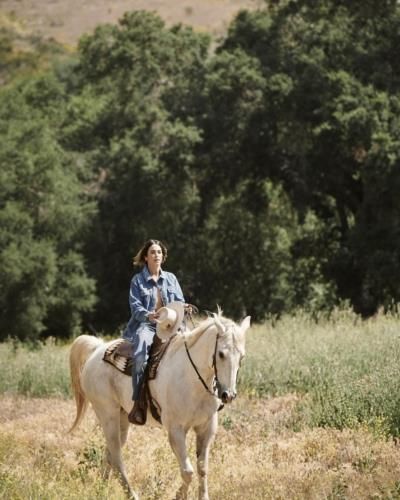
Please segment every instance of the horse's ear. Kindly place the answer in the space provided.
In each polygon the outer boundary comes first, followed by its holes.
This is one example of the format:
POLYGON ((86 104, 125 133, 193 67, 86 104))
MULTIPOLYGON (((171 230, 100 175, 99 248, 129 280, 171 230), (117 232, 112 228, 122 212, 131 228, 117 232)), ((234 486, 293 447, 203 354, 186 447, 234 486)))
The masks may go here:
POLYGON ((218 314, 214 313, 213 315, 214 319, 214 321, 220 333, 223 334, 225 331, 225 329, 219 318, 220 316, 220 308, 218 314))
POLYGON ((251 316, 248 316, 244 318, 241 323, 240 326, 243 332, 244 333, 250 326, 250 324, 251 316))

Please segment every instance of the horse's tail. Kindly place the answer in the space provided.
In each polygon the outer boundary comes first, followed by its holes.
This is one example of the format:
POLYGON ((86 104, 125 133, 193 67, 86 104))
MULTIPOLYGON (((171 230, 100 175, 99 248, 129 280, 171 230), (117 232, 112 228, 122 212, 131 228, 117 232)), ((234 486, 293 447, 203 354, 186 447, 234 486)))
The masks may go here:
POLYGON ((80 423, 87 409, 88 401, 83 391, 81 384, 80 376, 84 365, 90 355, 103 341, 93 336, 85 335, 81 335, 75 339, 70 350, 70 372, 72 389, 75 399, 77 412, 75 420, 69 432, 72 432, 80 423))

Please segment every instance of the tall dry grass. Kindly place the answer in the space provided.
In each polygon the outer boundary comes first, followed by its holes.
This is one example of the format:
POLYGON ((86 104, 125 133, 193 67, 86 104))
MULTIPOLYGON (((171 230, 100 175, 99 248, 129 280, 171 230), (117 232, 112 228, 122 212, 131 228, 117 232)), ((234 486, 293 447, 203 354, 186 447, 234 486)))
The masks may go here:
POLYGON ((242 391, 255 397, 268 397, 294 393, 303 396, 298 407, 297 425, 330 426, 341 429, 366 425, 376 432, 400 437, 400 319, 397 313, 378 315, 368 320, 362 320, 350 310, 336 310, 329 316, 312 317, 302 312, 292 316, 286 316, 278 321, 271 321, 253 328, 248 338, 247 347, 250 357, 239 374, 242 391))
MULTIPOLYGON (((377 437, 365 429, 339 431, 334 429, 310 428, 297 433, 286 426, 296 403, 296 396, 287 396, 264 401, 241 398, 221 415, 222 422, 211 454, 210 465, 210 497, 221 500, 248 499, 307 499, 350 498, 355 499, 380 498, 399 498, 400 450, 393 442, 377 437)), ((93 414, 89 413, 81 428, 72 435, 65 433, 73 420, 74 408, 72 402, 58 399, 38 399, 4 396, 0 401, 0 499, 123 499, 123 492, 114 477, 108 481, 102 480, 103 437, 93 414)), ((124 455, 129 477, 143 499, 173 498, 179 484, 179 471, 164 431, 160 429, 132 428, 124 455)), ((190 454, 194 461, 194 435, 189 435, 190 454)), ((196 479, 190 491, 190 499, 196 498, 196 479)))
POLYGON ((53 338, 49 338, 44 343, 24 344, 16 340, 0 343, 0 394, 9 393, 37 397, 46 397, 50 396, 65 397, 70 397, 70 387, 68 357, 69 345, 57 345, 53 338))

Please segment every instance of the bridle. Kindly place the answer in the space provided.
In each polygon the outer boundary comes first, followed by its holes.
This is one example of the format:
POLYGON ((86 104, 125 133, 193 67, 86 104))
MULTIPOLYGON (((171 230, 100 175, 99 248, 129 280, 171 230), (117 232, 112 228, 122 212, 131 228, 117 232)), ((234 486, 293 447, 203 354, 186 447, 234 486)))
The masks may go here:
MULTIPOLYGON (((214 376, 212 390, 210 390, 200 373, 191 356, 189 350, 186 340, 184 342, 185 347, 188 358, 200 381, 207 392, 212 396, 217 399, 221 399, 219 395, 221 385, 218 378, 217 361, 217 351, 219 335, 218 325, 216 321, 217 331, 214 350, 213 357, 213 361, 212 366, 214 370, 214 376)), ((236 344, 235 338, 232 333, 232 337, 234 348, 239 352, 240 352, 236 344)), ((222 409, 224 405, 222 402, 218 410, 222 409)))

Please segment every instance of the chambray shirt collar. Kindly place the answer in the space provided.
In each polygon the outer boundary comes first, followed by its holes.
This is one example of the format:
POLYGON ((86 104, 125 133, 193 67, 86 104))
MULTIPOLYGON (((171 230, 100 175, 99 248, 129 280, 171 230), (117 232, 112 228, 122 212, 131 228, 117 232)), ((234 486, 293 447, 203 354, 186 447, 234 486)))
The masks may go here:
MULTIPOLYGON (((144 278, 146 281, 150 281, 152 278, 151 276, 147 265, 145 265, 143 269, 143 274, 144 278)), ((161 268, 160 271, 159 280, 164 280, 165 278, 165 274, 163 270, 161 268)))

